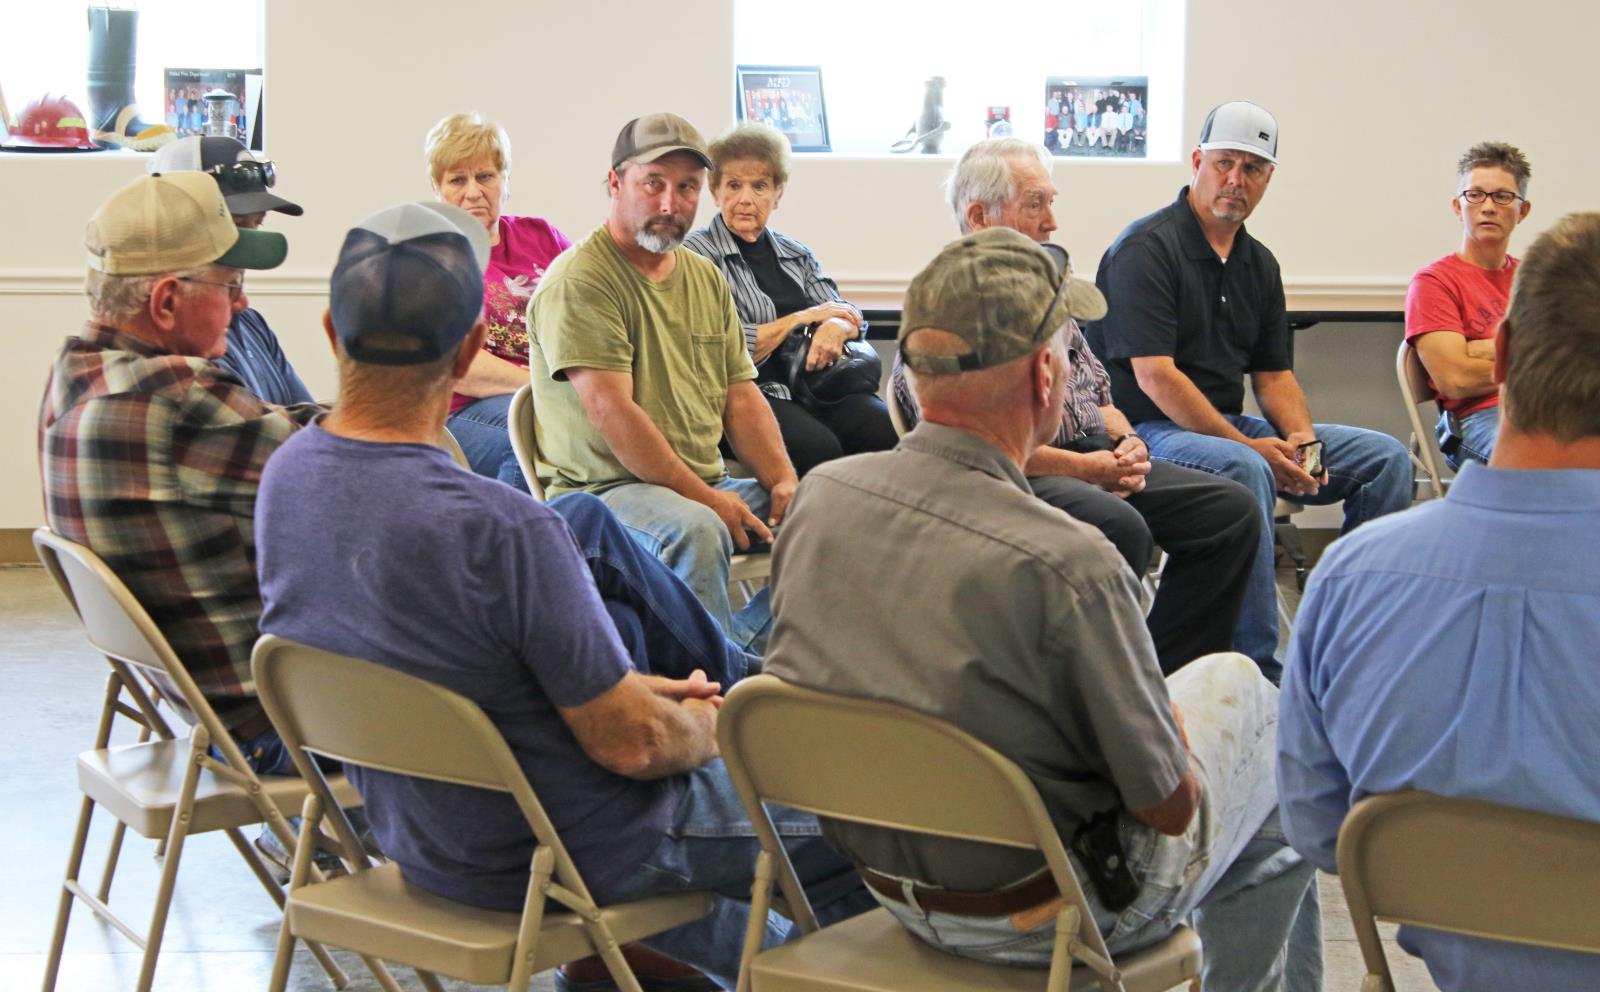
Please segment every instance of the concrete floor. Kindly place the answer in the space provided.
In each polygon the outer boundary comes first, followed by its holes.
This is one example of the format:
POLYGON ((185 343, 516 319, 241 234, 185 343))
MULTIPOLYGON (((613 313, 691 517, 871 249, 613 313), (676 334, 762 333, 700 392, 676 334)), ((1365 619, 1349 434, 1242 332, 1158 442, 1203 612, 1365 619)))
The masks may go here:
MULTIPOLYGON (((0 850, 6 851, 7 882, 0 905, 0 990, 38 989, 55 915, 60 881, 81 796, 72 773, 73 756, 91 742, 107 670, 103 661, 89 651, 74 616, 41 568, 35 567, 0 567, 0 675, 14 746, 0 750, 0 850)), ((276 909, 221 834, 204 834, 187 842, 155 983, 156 990, 226 990, 266 988, 279 921, 276 909)), ((64 991, 132 989, 139 970, 140 952, 81 905, 74 908, 58 988, 64 991)), ((1359 989, 1363 968, 1337 881, 1322 877, 1327 990, 1359 989)), ((112 893, 112 906, 127 908, 136 928, 143 929, 159 869, 153 844, 130 834, 112 893)), ((1400 991, 1433 989, 1422 965, 1389 943, 1389 958, 1400 991)), ((294 965, 289 988, 322 992, 331 986, 309 955, 301 950, 294 965)), ((109 817, 98 815, 83 875, 96 881, 109 817)), ((377 989, 377 984, 351 955, 335 953, 352 978, 351 990, 377 989)), ((534 989, 546 992, 553 987, 548 973, 535 979, 534 989)), ((419 988, 412 974, 396 969, 403 986, 419 988)), ((452 990, 476 987, 446 982, 452 990)))

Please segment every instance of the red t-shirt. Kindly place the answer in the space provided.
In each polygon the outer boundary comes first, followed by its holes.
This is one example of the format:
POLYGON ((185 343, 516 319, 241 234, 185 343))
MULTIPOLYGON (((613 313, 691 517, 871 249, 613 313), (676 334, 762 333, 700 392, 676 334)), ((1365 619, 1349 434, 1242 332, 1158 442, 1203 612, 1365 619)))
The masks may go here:
MULTIPOLYGON (((1419 270, 1413 277, 1408 289, 1405 310, 1405 340, 1414 344, 1418 337, 1434 331, 1454 331, 1462 334, 1469 340, 1494 339, 1507 309, 1514 273, 1519 260, 1508 256, 1506 265, 1498 270, 1486 270, 1463 260, 1452 253, 1419 270)), ((1438 406, 1464 416, 1498 405, 1498 391, 1457 401, 1438 396, 1438 406)), ((1430 377, 1430 386, 1436 387, 1430 377)))
MULTIPOLYGON (((499 242, 493 246, 485 273, 484 318, 488 328, 484 348, 495 356, 527 368, 529 341, 525 320, 527 302, 550 264, 571 242, 543 218, 502 215, 498 220, 499 242)), ((457 393, 452 396, 451 414, 474 402, 476 398, 457 393)))

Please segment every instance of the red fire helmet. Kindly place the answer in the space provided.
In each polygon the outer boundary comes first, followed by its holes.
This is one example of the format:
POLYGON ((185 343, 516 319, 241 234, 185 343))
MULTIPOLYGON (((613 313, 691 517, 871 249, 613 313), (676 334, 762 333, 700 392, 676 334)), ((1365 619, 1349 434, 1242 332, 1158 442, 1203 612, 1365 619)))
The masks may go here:
POLYGON ((81 110, 66 97, 48 94, 29 103, 19 115, 6 140, 0 143, 0 148, 15 151, 96 151, 100 148, 92 141, 88 124, 81 110))

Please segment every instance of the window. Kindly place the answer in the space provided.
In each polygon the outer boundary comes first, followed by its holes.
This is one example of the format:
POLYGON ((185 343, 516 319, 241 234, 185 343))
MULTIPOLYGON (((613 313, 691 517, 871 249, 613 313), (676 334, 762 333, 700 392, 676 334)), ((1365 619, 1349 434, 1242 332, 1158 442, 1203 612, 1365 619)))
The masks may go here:
POLYGON ((1138 103, 1149 115, 1142 157, 1172 161, 1180 154, 1185 0, 990 0, 962 7, 920 6, 858 0, 813 0, 801 6, 752 0, 735 0, 734 59, 740 65, 820 66, 832 152, 854 155, 882 155, 904 136, 922 112, 927 78, 944 77, 943 116, 951 125, 939 151, 954 155, 986 135, 991 107, 1008 108, 1014 134, 1034 141, 1045 138, 1049 79, 1110 90, 1118 80, 1146 77, 1148 92, 1138 103))
MULTIPOLYGON (((168 68, 259 69, 262 65, 260 0, 145 0, 137 5, 135 98, 145 120, 153 123, 165 117, 164 70, 168 68)), ((0 31, 0 86, 12 116, 47 92, 65 95, 90 115, 88 80, 89 23, 84 0, 32 0, 24 4, 9 4, 0 31)))

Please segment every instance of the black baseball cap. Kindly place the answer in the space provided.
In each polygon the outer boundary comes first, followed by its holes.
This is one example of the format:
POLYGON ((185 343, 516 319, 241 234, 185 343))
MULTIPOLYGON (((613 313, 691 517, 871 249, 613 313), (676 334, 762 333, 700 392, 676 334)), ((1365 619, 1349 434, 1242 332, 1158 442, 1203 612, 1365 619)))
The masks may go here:
POLYGON ((234 214, 249 214, 267 211, 278 211, 294 216, 304 214, 301 206, 269 192, 276 180, 274 162, 259 160, 240 142, 233 138, 217 136, 189 136, 165 145, 154 153, 147 164, 148 171, 157 174, 189 171, 210 173, 222 190, 230 212, 234 214))

